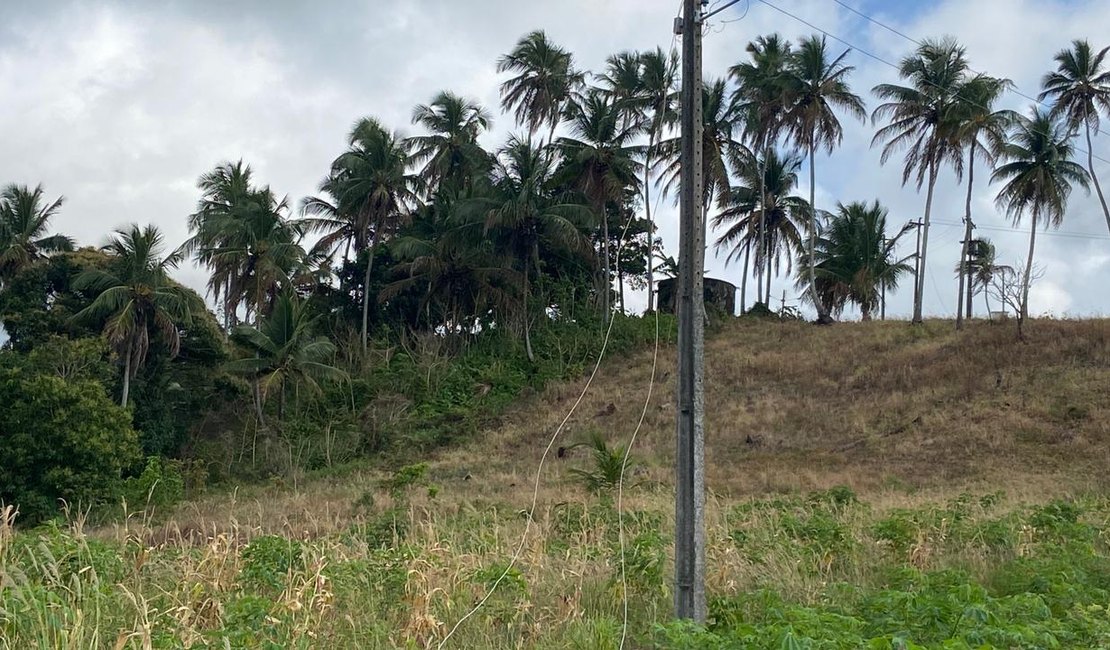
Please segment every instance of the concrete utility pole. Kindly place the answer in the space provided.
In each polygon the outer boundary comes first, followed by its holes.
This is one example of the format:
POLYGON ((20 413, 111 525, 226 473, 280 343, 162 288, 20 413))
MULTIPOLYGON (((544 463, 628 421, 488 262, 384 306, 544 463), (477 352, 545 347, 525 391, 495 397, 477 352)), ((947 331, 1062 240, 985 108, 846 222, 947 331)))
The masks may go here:
POLYGON ((914 290, 915 302, 920 294, 922 296, 923 287, 921 287, 921 245, 923 220, 917 220, 908 222, 917 229, 916 235, 915 268, 915 279, 914 290))
POLYGON ((677 414, 675 570, 674 600, 676 617, 701 622, 706 620, 704 500, 704 302, 703 283, 705 234, 702 156, 702 73, 701 50, 702 33, 701 0, 684 0, 682 18, 676 21, 676 30, 682 37, 680 212, 680 242, 677 313, 678 317, 678 395, 677 414))

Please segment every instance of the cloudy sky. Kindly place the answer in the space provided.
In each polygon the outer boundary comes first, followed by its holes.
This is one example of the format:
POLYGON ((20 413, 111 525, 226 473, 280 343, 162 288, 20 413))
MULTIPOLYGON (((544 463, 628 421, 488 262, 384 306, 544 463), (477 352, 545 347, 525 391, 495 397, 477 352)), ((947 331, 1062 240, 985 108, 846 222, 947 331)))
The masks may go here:
MULTIPOLYGON (((412 107, 445 88, 497 107, 499 81, 494 62, 526 32, 539 27, 574 53, 581 68, 600 70, 611 52, 669 46, 678 0, 373 0, 101 1, 5 0, 0 32, 0 183, 43 183, 49 196, 64 194, 68 200, 55 226, 86 244, 101 244, 110 230, 130 222, 156 222, 174 244, 186 238, 186 218, 197 201, 196 177, 223 160, 245 159, 259 178, 295 202, 313 191, 357 118, 370 114, 407 133, 412 107)), ((1012 79, 1023 93, 1033 96, 1054 52, 1076 38, 1109 39, 1110 3, 1103 0, 843 0, 848 4, 914 38, 952 34, 967 46, 973 69, 1012 79)), ((833 0, 744 0, 718 16, 705 37, 705 76, 713 79, 744 56, 744 45, 758 35, 776 31, 795 38, 816 30, 773 9, 777 6, 880 59, 893 62, 913 49, 913 43, 848 11, 833 0)), ((1038 238, 1038 258, 1047 274, 1033 289, 1033 312, 1083 316, 1110 313, 1110 238, 1096 199, 1076 191, 1061 232, 1038 238)), ((900 183, 900 165, 879 166, 879 152, 870 148, 872 126, 846 121, 845 143, 830 157, 817 157, 819 208, 839 201, 880 199, 890 210, 894 224, 921 216, 924 198, 900 183)), ((949 172, 938 182, 925 302, 929 314, 954 314, 956 286, 952 271, 958 256, 964 193, 949 172)), ((973 201, 979 233, 993 238, 1006 262, 1016 263, 1026 251, 1028 232, 1018 232, 993 206, 994 190, 982 181, 973 201)), ((897 80, 889 66, 858 51, 851 54, 853 88, 873 106, 872 85, 897 80)), ((661 210, 661 232, 669 251, 677 252, 677 213, 666 205, 661 210)), ((710 275, 738 282, 739 269, 725 266, 723 257, 708 262, 710 275)), ((510 117, 500 117, 485 144, 493 147, 515 128, 510 117)), ((910 289, 890 298, 890 314, 909 314, 910 289)), ((202 270, 183 267, 179 279, 202 291, 205 279, 202 270)), ((1110 160, 1110 134, 1095 140, 1095 154, 1110 160)), ((791 283, 779 281, 773 294, 798 302, 791 283)), ((1012 94, 1005 103, 1021 110, 1031 102, 1012 94)), ((1110 185, 1110 165, 1095 162, 1102 178, 1110 185)))

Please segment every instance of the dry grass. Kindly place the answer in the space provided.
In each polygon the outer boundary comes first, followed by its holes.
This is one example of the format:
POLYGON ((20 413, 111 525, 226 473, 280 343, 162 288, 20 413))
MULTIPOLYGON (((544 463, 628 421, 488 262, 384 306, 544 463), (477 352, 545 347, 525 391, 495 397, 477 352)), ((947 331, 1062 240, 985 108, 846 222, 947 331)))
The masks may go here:
MULTIPOLYGON (((737 321, 713 335, 707 346, 708 586, 718 596, 770 585, 800 602, 814 602, 833 579, 865 585, 875 580, 875 558, 888 552, 869 535, 870 526, 894 510, 931 508, 964 493, 1006 492, 998 512, 1014 512, 1059 496, 1105 494, 1110 447, 1110 321, 1036 321, 1019 342, 1012 327, 975 323, 958 337, 948 322, 933 322, 915 329, 903 323, 840 324, 832 328, 737 321), (794 505, 738 517, 737 506, 757 498, 823 489, 846 484, 870 505, 836 515, 853 544, 850 551, 800 552, 781 538, 782 520, 794 505), (739 529, 778 545, 754 562, 736 536, 739 529)), ((520 403, 481 438, 437 453, 429 461, 427 482, 400 493, 380 486, 387 471, 367 469, 290 488, 270 485, 211 495, 182 506, 158 523, 139 515, 90 533, 92 538, 127 547, 124 611, 97 619, 98 645, 148 648, 160 629, 189 644, 228 626, 242 587, 244 547, 264 534, 305 541, 303 563, 283 577, 269 614, 288 632, 310 640, 303 646, 422 647, 435 641, 485 592, 520 540, 540 452, 584 385, 579 381, 560 384, 520 403), (384 525, 397 555, 376 550, 384 525), (382 592, 380 581, 402 575, 398 590, 382 592)), ((588 463, 588 450, 572 449, 551 457, 540 484, 536 522, 515 574, 451 647, 606 647, 589 639, 610 639, 621 614, 613 513, 571 481, 568 470, 588 463)), ((660 378, 634 454, 642 468, 625 500, 631 543, 640 535, 669 537, 673 524, 670 462, 673 455, 673 348, 663 351, 660 378)), ((568 447, 598 430, 614 445, 625 445, 642 408, 651 364, 650 350, 608 360, 557 446, 568 447)), ((921 533, 898 560, 925 570, 953 565, 985 572, 997 558, 974 544, 950 546, 944 523, 921 533)), ((632 587, 634 631, 667 617, 669 560, 664 556, 658 577, 648 562, 642 585, 632 587)), ((0 519, 0 561, 11 536, 0 519)), ((669 545, 645 545, 646 549, 669 555, 669 545)), ((997 512, 972 514, 987 521, 997 512)), ((1006 553, 1020 553, 1021 540, 1006 553)))
MULTIPOLYGON (((940 499, 965 491, 1004 491, 1018 498, 1040 500, 1059 495, 1105 491, 1110 455, 1110 328, 1109 320, 1057 321, 1033 321, 1021 342, 1012 326, 975 321, 958 337, 950 322, 937 321, 915 328, 903 322, 842 323, 825 329, 800 323, 733 322, 711 335, 706 351, 707 487, 713 494, 731 499, 844 485, 869 498, 898 503, 908 494, 940 499)), ((545 445, 583 388, 584 380, 556 384, 540 395, 522 400, 494 429, 468 443, 436 453, 429 461, 429 479, 440 488, 435 507, 463 506, 477 501, 526 508, 530 502, 536 468, 545 445)), ((243 529, 307 539, 345 528, 356 513, 353 504, 387 473, 368 469, 343 476, 315 480, 294 490, 281 486, 252 487, 187 503, 170 517, 165 534, 202 537, 223 523, 243 529)), ((599 430, 613 446, 627 444, 641 411, 651 368, 650 349, 622 358, 609 358, 555 446, 566 453, 551 455, 541 478, 540 504, 559 503, 575 493, 566 470, 589 462, 587 449, 569 447, 599 430)), ((656 388, 633 454, 641 465, 635 480, 665 491, 672 481, 674 414, 674 349, 662 349, 656 388)))

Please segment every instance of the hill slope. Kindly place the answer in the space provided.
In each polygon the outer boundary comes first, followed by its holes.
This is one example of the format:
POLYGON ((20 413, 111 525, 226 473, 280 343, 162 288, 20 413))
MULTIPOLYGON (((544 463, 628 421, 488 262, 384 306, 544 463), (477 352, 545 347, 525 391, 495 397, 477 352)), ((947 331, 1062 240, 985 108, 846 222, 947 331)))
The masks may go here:
MULTIPOLYGON (((979 322, 957 335, 950 322, 931 322, 917 329, 900 322, 845 323, 823 329, 800 323, 732 322, 711 336, 706 346, 707 484, 712 491, 740 496, 769 490, 817 488, 842 483, 867 491, 885 486, 1024 485, 1033 477, 1078 486, 1099 482, 1110 458, 1110 321, 1037 321, 1021 342, 1011 326, 979 322)), ((496 482, 498 473, 529 472, 547 440, 576 398, 584 382, 559 385, 520 405, 489 437, 441 456, 440 467, 465 466, 473 476, 496 482)), ((608 359, 557 445, 567 446, 598 430, 613 444, 625 444, 638 421, 651 371, 651 350, 624 358, 608 359)), ((649 467, 652 480, 669 481, 674 439, 674 349, 661 350, 657 383, 633 454, 649 467)), ((569 456, 584 456, 581 448, 569 456)))
POLYGON ((485 434, 410 467, 317 477, 302 484, 261 486, 210 495, 155 520, 137 517, 86 534, 79 519, 66 528, 12 534, 0 515, 0 585, 0 647, 435 647, 480 601, 483 607, 459 628, 448 648, 618 648, 626 621, 630 648, 933 647, 1110 647, 1105 605, 1110 588, 1110 504, 1105 468, 1110 460, 1110 321, 1034 322, 1020 341, 1012 326, 977 323, 958 335, 949 323, 845 323, 823 329, 804 324, 733 321, 716 331, 707 344, 707 582, 714 622, 707 630, 669 623, 673 511, 673 348, 660 351, 659 373, 633 455, 637 463, 619 503, 611 490, 589 494, 575 471, 598 470, 587 448, 572 445, 598 433, 614 448, 626 444, 644 406, 653 359, 651 350, 607 359, 559 440, 540 479, 534 521, 527 524, 538 458, 586 383, 582 378, 522 399, 485 434))

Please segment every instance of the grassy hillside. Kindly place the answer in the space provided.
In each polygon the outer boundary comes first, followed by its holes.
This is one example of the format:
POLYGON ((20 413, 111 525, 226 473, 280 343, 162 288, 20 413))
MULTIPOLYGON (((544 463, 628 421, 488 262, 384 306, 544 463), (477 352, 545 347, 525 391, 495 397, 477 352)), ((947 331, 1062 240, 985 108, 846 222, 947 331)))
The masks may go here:
POLYGON ((841 324, 830 328, 740 320, 724 325, 707 344, 708 577, 714 619, 706 629, 670 624, 674 352, 663 348, 618 517, 615 491, 587 492, 580 473, 606 478, 588 446, 572 446, 600 435, 614 454, 627 442, 644 409, 653 357, 651 349, 608 359, 556 443, 540 478, 536 516, 511 571, 506 563, 521 543, 540 455, 586 383, 583 378, 519 400, 485 434, 410 466, 316 477, 302 485, 274 485, 206 496, 168 513, 136 514, 113 526, 86 531, 76 516, 69 526, 15 534, 0 524, 0 647, 434 647, 504 573, 494 596, 458 629, 447 648, 608 648, 620 645, 625 592, 629 602, 627 647, 720 648, 1110 647, 1107 471, 1110 455, 1110 321, 1035 321, 1020 341, 1011 325, 977 323, 958 335, 949 322, 841 324))

